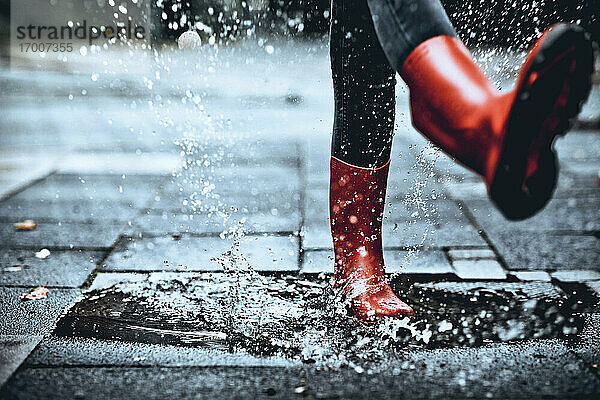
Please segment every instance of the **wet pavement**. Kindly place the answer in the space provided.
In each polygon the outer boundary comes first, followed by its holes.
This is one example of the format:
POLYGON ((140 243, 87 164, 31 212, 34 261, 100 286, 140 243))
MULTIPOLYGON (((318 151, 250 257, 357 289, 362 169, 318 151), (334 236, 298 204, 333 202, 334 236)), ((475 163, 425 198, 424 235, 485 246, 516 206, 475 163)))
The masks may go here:
MULTIPOLYGON (((399 83, 397 123, 384 225, 387 270, 394 289, 415 308, 416 317, 364 325, 349 317, 346 305, 330 287, 333 258, 328 221, 328 160, 332 102, 325 43, 277 43, 272 54, 251 46, 222 50, 218 55, 163 52, 151 65, 134 72, 100 72, 93 82, 87 72, 64 71, 30 74, 1 71, 0 216, 0 398, 113 398, 117 397, 238 398, 556 397, 592 398, 600 394, 598 330, 600 326, 600 244, 599 240, 600 162, 600 89, 596 86, 576 128, 557 143, 561 173, 556 195, 544 211, 525 222, 506 222, 488 201, 481 180, 427 144, 409 125, 406 89, 399 83), (19 295, 45 283, 50 291, 47 299, 23 301, 19 295), (31 231, 15 231, 14 222, 33 219, 38 227, 31 231), (34 256, 44 247, 51 253, 45 260, 34 256)), ((501 87, 515 78, 510 65, 484 58, 501 87)))

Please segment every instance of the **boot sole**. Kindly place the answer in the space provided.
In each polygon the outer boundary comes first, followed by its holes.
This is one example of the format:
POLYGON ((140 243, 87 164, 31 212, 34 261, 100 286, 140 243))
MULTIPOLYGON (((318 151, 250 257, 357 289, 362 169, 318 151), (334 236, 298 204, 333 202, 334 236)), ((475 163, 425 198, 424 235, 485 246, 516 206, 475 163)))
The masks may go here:
POLYGON ((556 138, 565 134, 571 127, 573 118, 578 115, 591 89, 591 76, 593 72, 594 56, 591 42, 583 29, 575 25, 557 24, 546 35, 520 84, 508 118, 503 146, 498 165, 490 189, 490 197, 508 220, 520 220, 530 217, 542 209, 549 202, 556 186, 558 171, 557 157, 553 146, 556 138), (534 174, 526 178, 528 162, 532 156, 539 166, 534 174))

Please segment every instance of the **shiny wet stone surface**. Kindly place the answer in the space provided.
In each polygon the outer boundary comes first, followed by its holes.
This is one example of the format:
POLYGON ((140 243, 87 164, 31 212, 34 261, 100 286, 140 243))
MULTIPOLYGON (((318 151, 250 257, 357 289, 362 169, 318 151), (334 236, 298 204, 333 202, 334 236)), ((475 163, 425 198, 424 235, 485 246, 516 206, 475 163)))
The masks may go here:
POLYGON ((74 222, 90 223, 96 220, 100 220, 117 223, 121 221, 128 222, 137 214, 138 210, 136 206, 133 202, 125 201, 110 201, 102 199, 87 199, 65 200, 61 199, 39 200, 28 200, 16 199, 0 202, 0 218, 6 220, 10 219, 14 221, 18 221, 24 219, 45 220, 57 220, 65 223, 74 222))
POLYGON ((48 392, 64 398, 91 398, 95 396, 116 397, 130 396, 154 398, 168 397, 187 398, 207 397, 218 398, 294 398, 298 393, 318 398, 362 398, 366 396, 379 398, 416 397, 439 397, 464 398, 542 396, 556 398, 593 396, 600 389, 597 377, 583 366, 565 347, 555 342, 542 341, 528 346, 516 345, 497 345, 459 351, 447 350, 419 351, 399 356, 387 364, 385 371, 372 373, 357 373, 354 369, 324 370, 309 365, 285 368, 279 367, 211 367, 147 368, 115 367, 25 367, 15 374, 9 383, 0 393, 1 398, 37 398, 48 392))
POLYGON ((15 231, 14 227, 12 222, 0 222, 0 243, 7 247, 14 248, 40 249, 45 247, 63 249, 69 250, 74 249, 84 249, 97 250, 106 249, 112 246, 116 241, 125 227, 125 223, 111 224, 102 224, 75 222, 39 222, 35 231, 15 231))
POLYGON ((583 325, 582 318, 575 314, 579 308, 561 290, 546 282, 509 283, 465 282, 416 283, 409 287, 397 287, 399 294, 415 308, 416 316, 412 319, 389 319, 377 324, 360 324, 348 315, 345 307, 324 279, 304 279, 291 275, 276 277, 261 276, 249 270, 245 273, 238 272, 205 274, 152 273, 145 279, 133 279, 128 275, 123 275, 123 282, 90 291, 58 323, 53 335, 64 338, 73 337, 118 340, 151 344, 165 344, 215 349, 225 352, 242 352, 257 356, 274 356, 331 367, 352 363, 365 364, 385 361, 387 352, 407 349, 464 346, 480 346, 486 343, 537 338, 568 338, 580 331, 583 325))
POLYGON ((166 236, 154 238, 123 238, 116 246, 111 254, 104 263, 102 270, 125 271, 206 271, 223 270, 223 265, 218 260, 225 252, 237 252, 243 255, 243 260, 261 271, 296 271, 298 267, 298 238, 292 235, 286 236, 247 236, 235 243, 213 236, 192 236, 187 234, 166 236), (194 249, 191 253, 183 249, 194 249))
POLYGON ((46 284, 50 287, 70 287, 74 288, 82 286, 98 263, 103 259, 105 252, 99 251, 66 250, 60 251, 52 251, 47 259, 40 259, 35 256, 36 251, 30 250, 4 249, 0 248, 0 285, 25 286, 35 286, 46 284))
POLYGON ((2 307, 0 307, 0 319, 2 323, 0 326, 0 335, 44 335, 51 331, 59 317, 65 312, 81 298, 81 294, 79 290, 75 289, 52 289, 47 299, 36 301, 25 301, 20 299, 21 294, 29 291, 32 287, 19 288, 5 287, 0 287, 0 299, 2 302, 2 307))
POLYGON ((297 211, 283 213, 270 211, 254 212, 246 210, 241 210, 223 215, 215 214, 207 217, 191 214, 172 214, 167 212, 152 210, 147 210, 133 220, 132 226, 127 228, 128 232, 133 236, 143 234, 150 236, 156 236, 168 234, 209 234, 218 235, 234 226, 243 225, 250 232, 270 232, 287 233, 300 231, 301 221, 301 214, 297 211))

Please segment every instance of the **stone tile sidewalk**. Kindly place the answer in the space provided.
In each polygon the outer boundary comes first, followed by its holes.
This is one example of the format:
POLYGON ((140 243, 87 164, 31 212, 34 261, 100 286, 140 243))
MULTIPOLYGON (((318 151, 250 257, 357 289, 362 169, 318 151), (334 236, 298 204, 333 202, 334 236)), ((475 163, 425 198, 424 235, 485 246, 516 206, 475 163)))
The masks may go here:
MULTIPOLYGON (((2 245, 0 283, 2 310, 3 398, 35 397, 49 391, 55 396, 125 396, 130 391, 151 396, 175 395, 185 397, 194 391, 219 397, 223 388, 236 389, 237 397, 260 396, 270 391, 284 398, 305 387, 314 395, 345 397, 367 392, 376 397, 394 394, 416 394, 461 396, 512 396, 527 393, 562 395, 599 393, 600 384, 597 372, 598 348, 594 338, 600 271, 597 218, 598 185, 592 181, 587 192, 557 198, 539 215, 524 223, 505 223, 486 199, 457 189, 473 178, 466 174, 458 183, 444 171, 445 160, 439 160, 427 187, 428 196, 435 192, 436 200, 426 199, 426 211, 407 202, 407 183, 393 174, 387 206, 385 246, 388 269, 401 282, 469 281, 487 287, 491 281, 518 282, 549 282, 567 295, 585 303, 586 330, 579 335, 575 347, 562 340, 544 340, 470 348, 419 350, 388 360, 399 372, 367 376, 344 370, 325 372, 286 360, 241 357, 208 349, 56 335, 51 333, 60 316, 85 295, 87 286, 98 290, 121 282, 150 280, 148 273, 171 271, 182 274, 223 271, 223 266, 213 260, 229 250, 233 240, 219 238, 230 222, 190 214, 181 203, 187 194, 169 196, 176 179, 167 175, 121 175, 55 173, 1 201, 2 245), (29 302, 18 300, 21 293, 46 282, 50 291, 49 299, 29 302), (32 232, 15 232, 12 224, 25 218, 35 219, 40 226, 32 232), (32 253, 46 247, 52 254, 48 259, 36 259, 32 253), (474 384, 483 380, 487 386, 474 389, 474 384), (151 385, 140 384, 147 379, 159 379, 151 385), (193 385, 183 390, 177 382, 193 385), (421 245, 416 255, 412 247, 421 245), (265 365, 260 371, 251 367, 265 365), (94 201, 86 201, 89 192, 94 201), (332 385, 344 381, 352 384, 332 385)), ((326 150, 311 151, 310 143, 290 143, 289 156, 300 160, 299 147, 309 156, 293 169, 278 161, 259 171, 240 168, 221 198, 244 209, 232 218, 243 217, 250 232, 240 241, 240 249, 253 269, 261 273, 300 274, 308 278, 332 271, 332 254, 327 223, 327 186, 323 168, 311 166, 327 163, 326 150)), ((417 158, 407 154, 394 158, 396 171, 412 171, 417 158)), ((569 156, 564 158, 565 176, 585 181, 585 175, 569 169, 569 156)), ((598 164, 599 155, 589 146, 585 158, 598 164)), ((569 154, 570 137, 560 144, 560 154, 569 154)), ((572 142, 591 133, 574 131, 572 142)), ((397 136, 396 149, 403 147, 403 136, 397 136)), ((262 144, 267 154, 271 144, 262 144)))
MULTIPOLYGON (((259 138, 241 136, 226 144, 202 143, 199 154, 225 154, 209 165, 177 169, 184 161, 177 146, 118 140, 112 150, 94 148, 92 143, 74 150, 23 182, 10 182, 0 201, 0 398, 113 398, 118 397, 245 398, 309 396, 313 398, 472 397, 592 397, 600 395, 598 330, 600 326, 600 277, 599 206, 600 137, 596 130, 575 130, 557 144, 562 169, 556 196, 542 213, 519 224, 506 222, 489 201, 478 178, 432 148, 414 130, 400 126, 395 138, 384 226, 387 267, 396 288, 409 298, 424 300, 416 311, 433 323, 433 346, 412 342, 376 362, 379 367, 369 370, 368 350, 356 341, 350 346, 364 364, 348 360, 335 369, 301 353, 290 358, 285 351, 260 354, 242 346, 232 351, 223 327, 195 329, 191 321, 203 327, 197 308, 178 326, 164 315, 180 318, 194 293, 181 303, 176 294, 188 286, 200 290, 199 278, 219 293, 211 279, 231 273, 230 254, 240 254, 244 267, 292 293, 324 290, 323 281, 333 269, 327 205, 328 123, 315 122, 328 102, 308 92, 299 106, 272 95, 266 105, 244 105, 231 126, 241 125, 252 109, 264 135, 259 138), (464 337, 483 335, 477 344, 436 341, 452 318, 459 320, 463 304, 469 310, 487 310, 495 321, 522 321, 528 314, 510 316, 509 304, 534 308, 549 325, 545 333, 520 340, 509 331, 495 332, 493 341, 477 330, 477 316, 457 332, 464 337), (311 134, 281 138, 274 134, 283 127, 260 122, 261 113, 281 115, 289 121, 306 121, 311 134), (141 298, 163 304, 166 314, 139 314, 132 303, 141 298), (19 295, 45 283, 50 291, 47 300, 21 301, 19 295), (34 231, 15 231, 13 224, 24 219, 34 219, 38 225, 34 231), (546 320, 558 309, 570 308, 574 321, 546 320), (52 254, 46 259, 35 258, 34 254, 45 247, 52 254), (245 234, 236 242, 240 226, 245 234)), ((224 113, 241 108, 238 97, 207 99, 224 113)), ((361 337, 364 327, 351 327, 347 335, 361 337)), ((400 95, 399 113, 406 113, 406 100, 400 95)), ((225 302, 223 313, 240 305, 225 302)), ((323 56, 317 69, 324 80, 323 56)), ((268 303, 256 303, 266 307, 256 312, 268 314, 268 303)))

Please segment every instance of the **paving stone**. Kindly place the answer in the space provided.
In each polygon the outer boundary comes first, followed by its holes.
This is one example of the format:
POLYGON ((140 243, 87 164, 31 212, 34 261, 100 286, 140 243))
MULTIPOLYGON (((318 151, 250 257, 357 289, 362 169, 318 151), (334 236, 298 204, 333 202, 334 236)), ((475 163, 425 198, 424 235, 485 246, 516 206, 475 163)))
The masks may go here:
POLYGON ((329 221, 329 180, 327 179, 321 187, 315 188, 313 184, 308 184, 305 190, 304 201, 303 208, 304 206, 305 222, 310 225, 315 222, 329 221))
MULTIPOLYGON (((324 193, 328 193, 329 189, 329 170, 322 172, 318 172, 311 170, 306 170, 308 168, 305 168, 305 172, 306 175, 304 179, 305 183, 305 193, 311 190, 320 191, 324 193)), ((317 198, 322 200, 322 194, 317 198)), ((311 202, 306 202, 307 206, 311 202)), ((327 204, 326 208, 329 209, 327 204)), ((328 209, 327 213, 328 214, 328 209)))
POLYGON ((91 222, 114 223, 114 221, 131 221, 134 216, 141 210, 131 202, 121 202, 107 201, 103 199, 95 200, 64 200, 60 199, 42 200, 33 200, 9 199, 0 203, 0 219, 14 222, 26 219, 32 219, 38 221, 60 221, 64 223, 71 222, 91 222))
POLYGON ((149 199, 154 197, 159 187, 167 181, 162 178, 148 177, 147 181, 142 182, 137 178, 131 178, 127 176, 109 177, 101 176, 104 180, 100 180, 97 176, 90 179, 80 178, 74 175, 62 176, 53 175, 48 178, 31 186, 11 197, 11 200, 27 200, 32 201, 37 200, 54 201, 59 200, 67 202, 97 200, 123 203, 132 202, 137 208, 145 205, 149 199))
POLYGON ((333 249, 333 243, 329 223, 324 224, 322 223, 318 225, 314 224, 302 226, 300 235, 302 236, 302 245, 304 249, 333 249))
POLYGON ((500 233, 488 232, 488 236, 507 265, 508 270, 572 270, 587 269, 600 270, 600 240, 592 236, 565 235, 527 231, 516 231, 508 230, 500 233))
MULTIPOLYGON (((67 173, 59 173, 53 174, 41 182, 31 187, 28 190, 37 188, 39 184, 42 187, 63 189, 67 187, 80 193, 87 194, 97 197, 93 194, 108 192, 112 192, 116 187, 122 186, 125 193, 139 189, 144 190, 148 190, 148 188, 161 188, 173 181, 174 177, 170 174, 108 174, 88 173, 83 171, 79 171, 71 174, 67 173)), ((53 198, 51 191, 49 196, 53 198)))
POLYGON ((453 270, 443 251, 439 250, 421 250, 417 252, 390 250, 385 250, 384 255, 386 266, 386 272, 390 273, 407 274, 452 274, 453 270))
POLYGON ((577 360, 565 346, 554 340, 538 343, 493 345, 474 349, 442 349, 430 351, 417 351, 389 362, 385 372, 361 374, 350 368, 335 370, 323 370, 315 367, 291 368, 264 367, 260 368, 236 367, 190 368, 115 368, 58 367, 50 368, 24 368, 11 378, 0 394, 0 398, 28 399, 46 397, 49 393, 62 398, 109 398, 132 397, 155 398, 192 398, 200 396, 218 399, 273 397, 271 398, 292 398, 296 388, 306 386, 306 394, 318 398, 380 398, 417 397, 472 398, 556 397, 593 396, 600 393, 598 378, 577 360))
POLYGON ((248 367, 289 366, 298 365, 300 362, 278 357, 255 357, 243 352, 228 353, 213 349, 160 344, 137 343, 89 338, 77 338, 57 337, 52 335, 44 339, 27 360, 26 366, 105 366, 110 365, 147 367, 160 366, 180 367, 185 366, 218 367, 248 367))
MULTIPOLYGON (((221 127, 216 131, 218 138, 209 137, 216 142, 224 141, 226 145, 222 146, 222 150, 227 151, 227 146, 231 141, 235 141, 238 135, 242 137, 264 137, 270 140, 277 138, 281 140, 292 140, 314 135, 329 138, 331 134, 331 113, 329 109, 330 102, 321 97, 295 104, 285 103, 286 93, 282 94, 276 98, 268 96, 269 100, 258 107, 255 102, 258 96, 254 93, 248 93, 241 96, 251 100, 252 106, 244 105, 237 94, 222 95, 222 89, 213 88, 209 96, 203 97, 202 106, 215 111, 214 116, 218 115, 227 118, 230 128, 221 127)), ((170 106, 170 114, 175 106, 178 112, 190 119, 189 114, 195 113, 189 111, 189 105, 177 105, 173 102, 170 106)), ((198 115, 193 122, 189 121, 193 126, 200 127, 207 122, 198 115)), ((230 80, 221 82, 224 87, 240 87, 237 83, 233 84, 230 80)), ((279 89, 286 90, 287 84, 282 84, 279 89)), ((243 60, 237 60, 232 63, 243 63, 243 60)), ((320 90, 331 90, 321 86, 320 90)), ((331 146, 324 144, 325 149, 331 146)), ((205 139, 205 135, 197 134, 205 139)))
MULTIPOLYGON (((386 273, 409 274, 453 274, 452 267, 441 250, 422 250, 418 252, 413 252, 389 249, 384 250, 384 257, 386 268, 386 273)), ((319 273, 324 272, 329 273, 333 273, 334 257, 333 251, 328 250, 304 251, 301 273, 319 273)))
POLYGON ((485 246, 486 243, 473 226, 469 224, 454 220, 440 220, 435 222, 427 221, 420 221, 416 222, 408 220, 400 221, 388 221, 384 220, 383 231, 383 241, 385 246, 394 247, 406 247, 419 246, 438 247, 473 246, 485 246))
POLYGON ((82 285, 98 263, 105 253, 101 252, 75 250, 69 251, 52 251, 50 256, 45 259, 36 259, 34 250, 17 250, 0 248, 0 285, 25 286, 37 286, 48 282, 49 287, 57 286, 66 287, 78 287, 82 285), (15 266, 24 268, 21 270, 12 270, 15 266))
POLYGON ((59 222, 51 223, 49 222, 39 223, 36 229, 32 231, 14 231, 13 223, 5 222, 0 222, 0 241, 5 247, 16 248, 42 248, 46 247, 75 248, 106 248, 111 247, 118 238, 123 229, 121 225, 104 224, 106 225, 73 222, 59 222))
POLYGON ((596 296, 600 297, 600 281, 589 281, 585 283, 588 284, 586 285, 592 289, 592 290, 596 295, 596 296))
MULTIPOLYGON (((101 272, 97 274, 89 288, 84 291, 85 295, 96 290, 109 288, 117 284, 127 284, 152 283, 168 281, 189 281, 206 275, 196 271, 192 272, 172 271, 161 271, 159 272, 101 272)), ((211 271, 208 276, 213 276, 211 271)))
POLYGON ((275 216, 299 211, 300 205, 300 195, 297 187, 288 191, 284 188, 272 189, 255 193, 250 188, 237 186, 237 192, 231 193, 222 193, 226 190, 230 191, 232 189, 216 189, 210 194, 205 196, 199 195, 187 196, 183 193, 166 194, 151 200, 146 206, 151 214, 161 214, 165 212, 175 214, 191 214, 195 213, 204 214, 214 210, 225 212, 239 212, 248 214, 259 213, 269 213, 275 216))
POLYGON ((463 213, 460 207, 452 200, 441 198, 441 194, 437 199, 432 199, 430 195, 416 195, 410 194, 407 196, 403 194, 399 194, 390 198, 386 203, 386 210, 385 215, 389 220, 412 221, 416 222, 423 221, 427 221, 436 224, 451 222, 463 225, 469 225, 470 223, 463 213))
MULTIPOLYGON (((598 127, 598 121, 600 117, 598 109, 600 104, 600 95, 597 84, 594 84, 587 100, 582 107, 581 113, 578 115, 576 123, 585 123, 594 127, 598 127)), ((586 149, 588 154, 598 154, 597 147, 599 146, 595 146, 593 140, 588 140, 589 146, 592 150, 586 149)), ((587 139, 589 135, 596 132, 592 130, 588 132, 587 139)), ((565 140, 570 136, 571 135, 566 135, 565 140)), ((557 142, 560 144, 562 140, 557 142)))
POLYGON ((584 323, 582 331, 577 334, 577 339, 570 342, 570 346, 575 354, 583 360, 590 367, 597 371, 599 370, 600 362, 600 347, 598 344, 598 340, 600 333, 600 314, 594 313, 592 314, 584 314, 584 323))
POLYGON ((600 280, 600 272, 595 270, 566 270, 564 271, 556 271, 551 274, 552 278, 556 279, 562 282, 577 282, 596 281, 600 280))
POLYGON ((386 208, 401 204, 406 205, 408 199, 418 199, 427 202, 431 201, 430 196, 435 193, 439 196, 443 193, 442 189, 433 177, 426 177, 421 166, 415 168, 413 164, 407 167, 391 168, 388 183, 386 194, 386 208))
POLYGON ((443 184, 444 188, 446 192, 450 198, 459 200, 474 199, 478 199, 483 200, 488 198, 487 188, 484 182, 478 181, 474 181, 466 180, 468 181, 457 182, 450 180, 443 184))
POLYGON ((464 259, 495 259, 496 257, 495 253, 490 248, 482 249, 477 249, 450 249, 448 252, 449 257, 453 260, 464 259))
POLYGON ((452 265, 457 276, 462 279, 477 280, 502 280, 507 278, 506 273, 500 264, 495 260, 481 259, 483 260, 457 260, 453 261, 452 265))
POLYGON ((452 199, 462 198, 460 197, 454 197, 447 189, 447 185, 455 183, 459 184, 463 182, 471 182, 476 185, 481 183, 482 181, 480 176, 456 162, 452 160, 447 160, 449 161, 441 164, 436 163, 434 173, 436 179, 436 183, 439 185, 440 193, 443 193, 452 199))
POLYGON ((76 302, 81 296, 80 291, 76 289, 50 289, 47 299, 24 301, 20 299, 21 294, 26 292, 30 289, 20 288, 12 288, 0 287, 0 301, 2 305, 0 308, 0 335, 43 335, 49 332, 60 315, 76 302))
POLYGON ((487 232, 504 232, 509 231, 513 232, 528 231, 564 231, 589 232, 600 230, 600 221, 597 215, 598 201, 597 197, 586 198, 553 198, 544 209, 534 216, 522 221, 507 221, 489 200, 471 200, 465 201, 467 207, 473 214, 479 225, 487 232))
POLYGON ((148 274, 144 273, 100 272, 95 277, 92 283, 88 289, 90 291, 98 289, 102 289, 110 287, 118 283, 127 282, 141 282, 148 279, 148 274))
POLYGON ((300 215, 298 211, 281 214, 277 212, 274 216, 271 212, 259 213, 250 213, 236 212, 226 217, 214 213, 210 216, 201 214, 171 214, 166 212, 161 215, 149 214, 145 213, 135 218, 129 231, 132 236, 138 233, 147 233, 157 235, 161 234, 190 233, 200 234, 205 233, 220 233, 236 227, 242 227, 248 232, 257 233, 280 232, 298 232, 300 225, 300 215))
MULTIPOLYGON (((450 176, 459 176, 462 178, 477 178, 480 182, 480 178, 474 173, 461 164, 439 149, 435 149, 434 154, 435 158, 434 168, 443 175, 450 176)), ((429 141, 423 137, 425 140, 422 146, 417 145, 412 148, 415 150, 419 150, 426 146, 430 145, 429 141)))
POLYGON ((299 271, 298 259, 299 260, 298 254, 299 248, 297 236, 252 236, 243 238, 240 242, 240 251, 254 269, 258 271, 299 271))
MULTIPOLYGON (((277 204, 277 199, 281 203, 286 203, 291 198, 300 199, 296 196, 299 191, 300 185, 298 169, 282 167, 276 168, 265 168, 255 165, 242 168, 236 167, 219 167, 209 170, 198 170, 192 180, 185 176, 171 182, 165 186, 164 193, 167 198, 177 195, 183 199, 193 194, 200 200, 208 201, 215 196, 231 200, 248 200, 257 199, 268 200, 271 195, 273 199, 272 204, 277 204), (200 185, 194 182, 199 179, 200 185)), ((158 205, 150 208, 163 208, 158 205)), ((242 206, 234 202, 234 206, 242 206)))
MULTIPOLYGON (((567 165, 573 160, 579 160, 588 159, 593 165, 594 161, 597 163, 600 156, 600 145, 596 139, 597 132, 590 130, 584 130, 574 129, 567 135, 561 138, 556 143, 556 147, 559 152, 562 168, 563 160, 567 165)), ((583 107, 589 111, 593 110, 597 114, 597 101, 595 108, 592 102, 589 102, 583 107)), ((598 97, 600 93, 596 87, 591 91, 598 97)))
POLYGON ((205 398, 224 399, 287 398, 295 396, 294 388, 302 386, 304 373, 301 367, 291 369, 276 367, 255 368, 251 367, 234 368, 230 367, 198 368, 140 368, 136 367, 124 368, 113 367, 103 368, 59 368, 30 368, 19 371, 0 392, 0 399, 29 399, 48 398, 48 393, 52 393, 54 398, 78 399, 119 398, 175 398, 182 399, 205 398))
POLYGON ((516 272, 510 272, 518 279, 522 281, 539 281, 550 282, 551 278, 550 274, 545 271, 518 271, 516 272))
MULTIPOLYGON (((104 263, 103 270, 110 271, 216 271, 223 269, 221 265, 212 259, 232 250, 234 242, 213 237, 197 237, 184 235, 180 237, 136 238, 126 238, 122 239, 104 263)), ((241 254, 256 271, 298 271, 298 238, 293 236, 258 236, 244 238, 240 241, 239 250, 241 254)))
POLYGON ((557 186, 553 195, 554 198, 580 198, 584 197, 591 198, 597 198, 600 194, 600 185, 597 184, 597 178, 600 165, 593 166, 593 162, 589 159, 575 162, 571 161, 567 162, 561 162, 561 169, 557 186))
POLYGON ((182 166, 184 160, 177 154, 161 152, 154 152, 138 154, 134 152, 130 153, 122 153, 108 152, 106 153, 72 153, 62 159, 59 165, 59 171, 64 174, 76 174, 80 173, 85 174, 132 174, 153 175, 170 174, 182 166))
MULTIPOLYGON (((587 170, 583 170, 577 166, 572 162, 563 162, 561 159, 561 169, 556 189, 553 195, 554 199, 565 199, 586 197, 589 198, 596 198, 600 192, 600 188, 596 183, 595 177, 599 166, 595 166, 593 173, 587 170)), ((457 182, 453 180, 449 180, 443 183, 444 188, 450 198, 460 200, 481 200, 483 203, 488 202, 493 207, 488 197, 487 188, 480 179, 474 180, 469 179, 457 182)), ((590 160, 583 161, 586 166, 590 166, 590 160)))
POLYGON ((217 154, 222 157, 217 162, 220 167, 234 166, 241 167, 269 167, 280 166, 295 168, 299 161, 299 154, 300 142, 293 140, 282 141, 277 138, 258 138, 254 137, 239 138, 233 143, 202 143, 199 152, 206 154, 217 154))
POLYGON ((154 238, 122 238, 105 261, 102 269, 106 271, 117 271, 121 270, 138 271, 163 270, 189 270, 193 269, 202 270, 219 270, 220 266, 210 259, 220 256, 232 248, 232 242, 228 240, 222 240, 217 237, 194 237, 187 235, 180 236, 165 236, 154 238))
POLYGON ((320 250, 312 251, 304 251, 303 256, 302 266, 300 272, 308 274, 318 274, 323 272, 328 273, 333 273, 334 261, 334 255, 333 250, 320 250))
MULTIPOLYGON (((565 169, 570 177, 585 178, 589 179, 586 183, 587 188, 594 187, 594 180, 589 178, 595 178, 599 171, 600 163, 593 159, 580 158, 576 159, 570 159, 566 162, 561 164, 561 169, 565 169)), ((596 189, 598 186, 596 183, 596 189)))
POLYGON ((297 233, 300 231, 301 221, 300 211, 294 211, 283 213, 253 213, 249 214, 237 213, 227 227, 229 229, 233 226, 237 226, 242 225, 247 232, 254 233, 285 232, 293 232, 297 233))
POLYGON ((0 388, 10 376, 21 364, 38 343, 42 340, 42 336, 22 335, 0 335, 0 388))
MULTIPOLYGON (((0 169, 2 173, 0 177, 0 199, 4 198, 26 187, 34 181, 42 178, 52 172, 56 164, 56 156, 48 154, 44 149, 36 151, 24 146, 19 149, 17 146, 12 148, 3 146, 0 150, 0 169)), ((4 127, 6 127, 6 118, 3 118, 4 127)), ((7 135, 3 135, 4 140, 7 135)))
POLYGON ((420 398, 424 392, 430 398, 534 398, 545 397, 556 398, 577 396, 578 393, 592 395, 600 390, 597 378, 571 354, 566 346, 557 340, 536 341, 531 341, 512 344, 497 344, 471 349, 457 348, 416 352, 410 356, 409 376, 415 376, 407 381, 403 376, 408 372, 404 369, 398 371, 398 378, 404 381, 406 396, 420 398), (413 386, 415 382, 424 389, 413 386), (431 385, 428 389, 425 384, 431 385), (411 364, 415 369, 410 369, 411 364))

